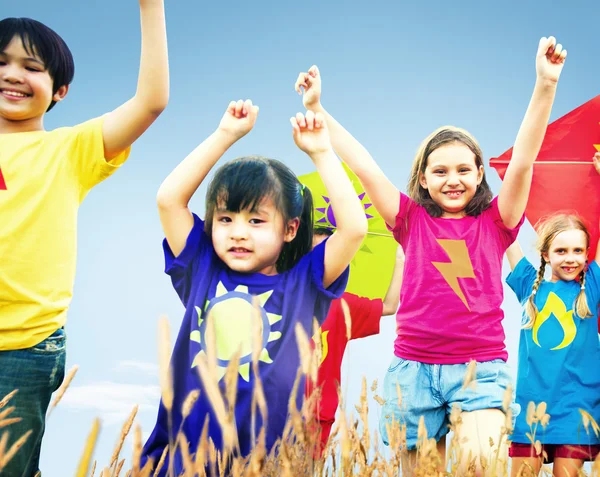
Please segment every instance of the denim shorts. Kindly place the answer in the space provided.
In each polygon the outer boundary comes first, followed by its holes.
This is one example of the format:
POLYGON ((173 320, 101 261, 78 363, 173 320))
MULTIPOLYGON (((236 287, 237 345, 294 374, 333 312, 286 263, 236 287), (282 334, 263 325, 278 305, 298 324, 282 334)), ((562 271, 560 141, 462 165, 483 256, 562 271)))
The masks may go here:
POLYGON ((19 417, 23 420, 6 427, 0 432, 9 431, 8 448, 20 437, 31 429, 32 433, 25 443, 8 463, 1 473, 2 476, 13 477, 33 477, 38 471, 41 443, 45 427, 46 412, 53 392, 58 388, 64 379, 66 352, 66 337, 64 329, 60 328, 43 341, 29 348, 9 351, 0 351, 0 399, 14 390, 19 389, 7 405, 16 407, 10 417, 19 417))
MULTIPOLYGON (((449 432, 449 418, 453 405, 457 404, 462 411, 467 412, 489 409, 502 409, 505 391, 512 382, 507 363, 500 359, 478 363, 476 367, 476 376, 471 385, 463 389, 463 384, 468 364, 428 364, 394 357, 386 374, 384 382, 384 403, 380 420, 380 433, 385 444, 389 445, 386 425, 391 425, 393 421, 406 425, 406 441, 408 451, 416 448, 419 419, 423 415, 428 437, 438 441, 449 432), (396 383, 400 387, 402 399, 399 406, 396 383)), ((513 424, 520 408, 514 401, 514 387, 510 406, 513 414, 513 424)))

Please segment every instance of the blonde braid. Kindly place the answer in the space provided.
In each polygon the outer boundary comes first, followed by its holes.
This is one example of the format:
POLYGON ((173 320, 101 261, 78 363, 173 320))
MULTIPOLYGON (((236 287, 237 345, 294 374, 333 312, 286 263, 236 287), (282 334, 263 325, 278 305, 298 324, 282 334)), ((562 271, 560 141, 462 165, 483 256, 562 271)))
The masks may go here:
POLYGON ((538 270, 537 276, 532 288, 532 292, 525 306, 525 310, 528 320, 522 327, 524 329, 529 329, 533 328, 537 314, 538 314, 538 309, 535 303, 535 296, 544 278, 546 264, 545 260, 542 255, 540 266, 538 270))
POLYGON ((589 308, 587 301, 587 297, 585 293, 585 289, 586 273, 583 269, 580 274, 580 284, 581 288, 580 292, 575 301, 574 306, 577 315, 582 319, 588 318, 593 316, 589 308))

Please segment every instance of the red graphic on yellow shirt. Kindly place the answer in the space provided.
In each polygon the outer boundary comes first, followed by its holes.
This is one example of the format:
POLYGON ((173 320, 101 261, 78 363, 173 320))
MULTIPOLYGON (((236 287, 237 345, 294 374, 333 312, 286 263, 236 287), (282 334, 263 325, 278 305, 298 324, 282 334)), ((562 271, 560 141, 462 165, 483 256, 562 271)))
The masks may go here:
POLYGON ((0 190, 7 190, 6 183, 3 176, 2 171, 0 168, 0 190))
POLYGON ((470 312, 470 309, 465 296, 458 282, 458 278, 475 278, 475 276, 467 247, 464 240, 453 240, 437 239, 437 241, 446 252, 451 262, 431 262, 441 274, 452 289, 462 301, 470 312))

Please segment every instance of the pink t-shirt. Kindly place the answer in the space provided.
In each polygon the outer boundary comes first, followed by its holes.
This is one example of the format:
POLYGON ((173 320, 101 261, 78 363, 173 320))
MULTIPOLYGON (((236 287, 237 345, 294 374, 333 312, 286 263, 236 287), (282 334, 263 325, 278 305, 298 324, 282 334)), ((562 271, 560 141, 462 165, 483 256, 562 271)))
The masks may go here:
POLYGON ((432 364, 450 364, 465 363, 472 359, 481 362, 500 358, 507 360, 502 323, 503 313, 501 306, 503 300, 502 261, 506 249, 515 240, 523 220, 513 229, 506 228, 501 219, 496 198, 491 202, 491 206, 477 217, 469 216, 457 219, 431 217, 424 208, 402 193, 399 211, 393 231, 395 238, 405 250, 406 260, 400 299, 401 305, 397 313, 397 335, 394 352, 397 357, 432 364))

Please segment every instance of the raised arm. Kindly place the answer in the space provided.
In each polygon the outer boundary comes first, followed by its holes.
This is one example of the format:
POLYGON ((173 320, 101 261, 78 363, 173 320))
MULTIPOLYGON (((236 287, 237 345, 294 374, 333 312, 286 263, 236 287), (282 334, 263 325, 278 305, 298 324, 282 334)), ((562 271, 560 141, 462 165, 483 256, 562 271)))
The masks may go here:
POLYGON ((554 37, 540 39, 536 60, 536 68, 537 76, 533 94, 515 142, 511 159, 506 172, 500 191, 498 201, 499 212, 506 227, 513 228, 518 224, 525 210, 529 195, 533 173, 533 164, 540 150, 545 134, 555 96, 558 80, 563 67, 567 53, 560 44, 557 45, 554 37))
POLYGON ((365 148, 338 122, 324 109, 320 101, 321 91, 321 77, 317 67, 313 65, 307 73, 300 73, 295 85, 296 90, 300 95, 304 87, 303 103, 308 110, 322 113, 326 119, 333 148, 338 155, 350 168, 357 176, 375 207, 388 225, 395 226, 395 218, 399 209, 399 191, 386 176, 365 148))
POLYGON ((192 214, 188 207, 189 201, 209 172, 230 146, 249 132, 255 124, 258 113, 258 106, 253 106, 251 100, 241 101, 231 102, 220 123, 219 128, 203 142, 178 165, 165 180, 160 187, 157 196, 157 202, 161 223, 169 246, 174 255, 178 256, 184 248, 188 237, 194 223, 192 214))
POLYGON ((327 240, 325 252, 323 285, 326 289, 342 274, 360 247, 367 231, 367 220, 360 201, 340 162, 332 149, 325 119, 322 114, 307 111, 306 116, 300 113, 291 119, 294 140, 298 147, 310 156, 323 182, 335 214, 337 228, 334 234, 327 240))
MULTIPOLYGON (((594 156, 593 160, 594 166, 599 175, 600 173, 600 152, 597 152, 594 156)), ((597 246, 595 260, 600 266, 600 239, 597 246)), ((599 233, 600 231, 600 223, 599 225, 599 233)), ((599 325, 599 331, 600 329, 600 323, 599 325)))
POLYGON ((103 135, 105 156, 109 161, 136 141, 150 126, 167 106, 169 95, 169 73, 164 4, 164 0, 139 0, 140 6, 142 46, 137 88, 135 96, 106 116, 103 126, 103 135))
POLYGON ((396 253, 396 258, 392 278, 383 302, 383 309, 382 316, 395 315, 399 305, 400 291, 402 283, 405 257, 402 247, 398 245, 396 253))
POLYGON ((516 266, 519 262, 524 256, 524 254, 518 240, 515 240, 508 248, 506 251, 506 254, 511 270, 514 270, 516 266))

